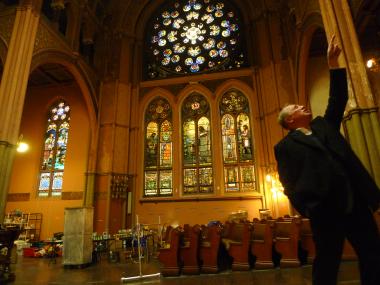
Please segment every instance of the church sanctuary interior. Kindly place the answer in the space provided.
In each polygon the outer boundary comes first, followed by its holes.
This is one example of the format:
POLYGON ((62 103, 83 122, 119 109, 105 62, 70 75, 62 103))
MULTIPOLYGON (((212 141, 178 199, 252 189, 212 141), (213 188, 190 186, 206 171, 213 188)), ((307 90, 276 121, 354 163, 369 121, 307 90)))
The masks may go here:
MULTIPOLYGON (((342 50, 338 64, 347 70, 349 96, 341 131, 376 182, 380 187, 380 0, 0 0, 0 284, 116 284, 149 280, 154 284, 311 284, 311 265, 315 251, 308 219, 299 215, 290 205, 279 180, 273 148, 287 133, 277 122, 278 111, 288 102, 309 106, 314 116, 323 115, 327 104, 329 84, 329 70, 326 59, 328 40, 333 34, 342 50)), ((348 241, 345 246, 339 279, 342 284, 360 284, 356 255, 348 241)), ((375 214, 380 231, 380 211, 375 214)))

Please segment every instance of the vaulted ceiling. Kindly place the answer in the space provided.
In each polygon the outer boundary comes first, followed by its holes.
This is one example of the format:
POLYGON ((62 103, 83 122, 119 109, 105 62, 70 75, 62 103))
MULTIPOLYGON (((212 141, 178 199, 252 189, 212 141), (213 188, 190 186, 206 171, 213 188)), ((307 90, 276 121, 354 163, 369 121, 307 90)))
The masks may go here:
MULTIPOLYGON (((98 18, 98 23, 106 25, 115 31, 124 34, 135 33, 136 29, 145 28, 136 26, 139 22, 144 22, 144 17, 148 17, 152 12, 165 2, 165 0, 110 0, 106 1, 102 0, 70 0, 79 2, 92 11, 98 18)), ((380 53, 380 0, 349 0, 355 26, 363 52, 371 52, 376 51, 380 53)), ((69 72, 60 65, 49 64, 41 66, 34 70, 30 76, 29 82, 30 86, 35 86, 57 84, 66 84, 74 79, 69 72)), ((292 6, 297 4, 300 0, 228 0, 233 2, 246 12, 247 17, 253 18, 261 13, 264 9, 268 10, 275 9, 284 5, 292 6)), ((324 36, 322 29, 318 35, 318 31, 314 36, 311 48, 310 55, 324 54, 326 41, 317 39, 324 36)), ((8 1, 0 0, 4 3, 8 1)))

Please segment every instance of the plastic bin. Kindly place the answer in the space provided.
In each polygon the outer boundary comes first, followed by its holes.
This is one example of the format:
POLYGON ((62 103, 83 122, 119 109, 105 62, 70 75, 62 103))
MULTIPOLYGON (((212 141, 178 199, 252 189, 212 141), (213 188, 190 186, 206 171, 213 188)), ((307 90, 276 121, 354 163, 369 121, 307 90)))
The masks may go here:
POLYGON ((34 247, 31 247, 27 248, 23 248, 23 256, 26 257, 35 257, 36 255, 37 250, 38 252, 38 248, 34 247))

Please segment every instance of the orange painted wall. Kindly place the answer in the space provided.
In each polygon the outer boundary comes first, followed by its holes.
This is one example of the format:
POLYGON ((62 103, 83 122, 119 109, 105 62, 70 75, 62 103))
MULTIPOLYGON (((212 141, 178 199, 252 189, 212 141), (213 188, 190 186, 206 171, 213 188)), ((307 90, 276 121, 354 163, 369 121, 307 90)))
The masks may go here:
POLYGON ((175 225, 182 225, 186 223, 191 224, 206 224, 210 221, 218 220, 222 222, 228 221, 228 216, 232 213, 240 210, 244 211, 248 211, 248 219, 251 220, 259 217, 259 213, 258 209, 262 208, 262 204, 260 199, 255 200, 233 200, 211 201, 176 202, 158 203, 136 203, 136 212, 139 217, 139 222, 145 224, 153 224, 158 222, 159 217, 162 224, 175 225))
POLYGON ((9 194, 22 193, 30 193, 30 201, 7 202, 6 210, 7 212, 18 209, 26 213, 42 213, 43 217, 41 239, 45 239, 51 237, 53 233, 63 231, 63 224, 64 208, 82 206, 82 200, 62 200, 59 198, 38 198, 37 195, 40 162, 46 125, 46 117, 50 106, 59 98, 63 98, 71 107, 71 117, 63 186, 63 192, 84 192, 85 188, 85 173, 87 169, 87 162, 90 133, 89 127, 90 123, 80 89, 75 85, 67 86, 44 88, 36 88, 28 90, 26 96, 20 129, 20 134, 23 134, 23 141, 29 144, 29 151, 23 154, 17 153, 14 163, 9 188, 9 194))

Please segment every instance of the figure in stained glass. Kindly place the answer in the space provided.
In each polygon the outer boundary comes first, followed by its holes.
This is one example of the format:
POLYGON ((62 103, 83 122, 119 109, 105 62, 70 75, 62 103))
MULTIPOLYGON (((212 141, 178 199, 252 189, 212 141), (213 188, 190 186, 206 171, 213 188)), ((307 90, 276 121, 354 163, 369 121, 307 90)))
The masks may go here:
POLYGON ((183 159, 184 175, 183 179, 184 187, 184 194, 213 193, 212 161, 211 142, 211 129, 209 117, 210 115, 209 104, 204 96, 196 93, 194 93, 185 99, 182 106, 183 133, 183 159))
POLYGON ((250 141, 249 130, 247 125, 243 125, 243 128, 241 134, 243 150, 244 155, 245 154, 250 154, 251 152, 250 145, 250 141))
POLYGON ((157 152, 157 134, 153 132, 153 133, 149 134, 151 135, 147 138, 147 151, 150 160, 154 161, 156 160, 157 152))
POLYGON ((224 94, 220 101, 220 113, 222 117, 221 121, 223 152, 225 187, 225 192, 245 191, 243 192, 256 191, 255 184, 253 153, 252 139, 250 126, 249 107, 248 100, 242 92, 232 89, 224 94))
POLYGON ((61 100, 51 107, 47 123, 47 128, 45 133, 43 157, 42 158, 40 180, 38 194, 40 197, 53 196, 57 196, 61 195, 63 184, 63 173, 65 162, 67 147, 70 124, 69 125, 70 117, 70 106, 61 100))
POLYGON ((48 133, 48 136, 45 141, 45 150, 52 150, 55 144, 55 132, 52 132, 48 133))
POLYGON ((207 129, 206 130, 204 126, 199 126, 198 137, 199 135, 199 151, 200 161, 203 162, 208 162, 210 157, 210 146, 209 133, 207 129))
POLYGON ((239 114, 238 119, 238 128, 239 146, 240 160, 243 161, 251 160, 252 158, 251 137, 249 127, 249 117, 245 114, 239 114))
POLYGON ((155 196, 168 196, 172 195, 172 132, 171 116, 172 112, 171 107, 167 100, 161 97, 156 97, 148 106, 145 113, 145 120, 146 124, 145 133, 145 158, 144 162, 145 170, 145 177, 144 196, 148 197, 155 196))

